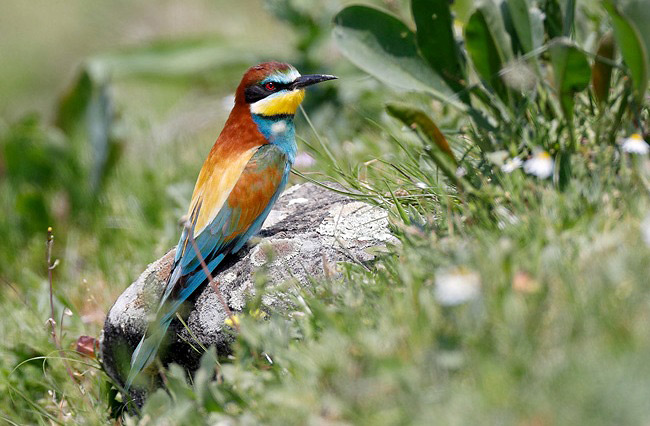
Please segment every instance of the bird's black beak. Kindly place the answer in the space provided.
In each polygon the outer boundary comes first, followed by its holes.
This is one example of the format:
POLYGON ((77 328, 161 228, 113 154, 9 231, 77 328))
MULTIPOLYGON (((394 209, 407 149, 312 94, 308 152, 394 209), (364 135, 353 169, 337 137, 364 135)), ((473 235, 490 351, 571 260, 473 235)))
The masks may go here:
POLYGON ((315 84, 325 81, 332 80, 338 78, 335 76, 329 75, 311 74, 313 75, 305 75, 298 77, 292 84, 293 89, 299 88, 303 88, 315 84))

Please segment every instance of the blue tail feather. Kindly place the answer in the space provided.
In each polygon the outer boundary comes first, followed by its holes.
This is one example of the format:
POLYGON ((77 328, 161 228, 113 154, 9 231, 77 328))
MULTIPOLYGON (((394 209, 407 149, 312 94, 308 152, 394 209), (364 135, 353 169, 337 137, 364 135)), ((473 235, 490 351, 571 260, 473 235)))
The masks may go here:
POLYGON ((131 367, 125 385, 125 389, 128 390, 142 370, 149 366, 153 361, 171 323, 171 318, 165 321, 164 321, 148 336, 145 334, 133 353, 131 359, 131 367))
MULTIPOLYGON (((186 282, 186 288, 183 289, 175 300, 171 301, 168 300, 172 288, 175 286, 180 274, 176 273, 182 269, 178 266, 173 272, 169 283, 161 299, 158 311, 157 320, 150 324, 145 334, 133 353, 131 359, 131 368, 125 384, 126 391, 129 389, 141 371, 149 366, 155 358, 173 318, 180 306, 206 279, 205 273, 201 270, 199 271, 186 282), (151 325, 155 325, 155 330, 151 325)), ((225 254, 220 254, 207 265, 209 270, 213 271, 224 258, 225 254)))

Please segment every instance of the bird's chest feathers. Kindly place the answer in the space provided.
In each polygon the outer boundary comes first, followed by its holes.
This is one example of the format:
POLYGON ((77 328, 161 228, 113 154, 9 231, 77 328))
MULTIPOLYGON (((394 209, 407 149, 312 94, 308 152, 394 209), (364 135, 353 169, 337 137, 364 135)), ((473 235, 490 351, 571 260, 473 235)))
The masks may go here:
POLYGON ((269 143, 276 145, 286 153, 290 163, 292 164, 295 158, 297 148, 295 140, 295 128, 292 115, 283 115, 267 116, 252 114, 252 117, 260 132, 269 143))

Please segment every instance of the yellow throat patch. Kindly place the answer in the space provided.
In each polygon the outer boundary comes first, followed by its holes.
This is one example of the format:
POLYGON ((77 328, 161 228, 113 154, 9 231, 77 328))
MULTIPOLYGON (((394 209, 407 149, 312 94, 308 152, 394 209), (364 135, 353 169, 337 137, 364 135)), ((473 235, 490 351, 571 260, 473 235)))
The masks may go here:
POLYGON ((305 94, 304 88, 287 92, 282 92, 274 94, 258 101, 250 105, 251 112, 254 114, 269 116, 284 114, 289 114, 293 115, 304 98, 305 94))

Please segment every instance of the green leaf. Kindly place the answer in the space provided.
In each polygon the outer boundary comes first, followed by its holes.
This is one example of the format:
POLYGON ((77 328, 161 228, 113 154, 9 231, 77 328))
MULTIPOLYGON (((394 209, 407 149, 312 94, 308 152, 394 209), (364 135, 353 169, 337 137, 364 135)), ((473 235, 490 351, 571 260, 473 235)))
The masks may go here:
POLYGON ((88 72, 85 69, 80 72, 79 76, 75 82, 61 97, 58 103, 55 120, 55 125, 69 135, 73 132, 80 123, 83 123, 83 118, 86 112, 87 106, 92 96, 93 87, 93 83, 88 72))
POLYGON ((530 21, 528 0, 507 0, 507 2, 513 25, 522 48, 525 53, 527 53, 533 50, 533 43, 532 30, 530 21))
POLYGON ((551 61, 554 72, 555 85, 563 112, 569 121, 573 118, 574 94, 587 88, 589 84, 591 76, 591 69, 586 57, 581 51, 576 48, 572 41, 566 38, 559 38, 552 41, 550 51, 551 61))
POLYGON ((563 26, 564 24, 562 14, 562 10, 558 0, 547 0, 543 3, 544 11, 544 26, 546 31, 551 39, 563 36, 563 26))
POLYGON ((648 52, 641 37, 640 33, 631 20, 625 15, 620 10, 611 0, 606 0, 604 5, 609 14, 612 19, 612 23, 616 40, 630 73, 637 103, 641 104, 647 88, 649 75, 648 72, 648 52))
POLYGON ((617 4, 622 13, 629 19, 639 33, 643 46, 644 44, 646 55, 646 63, 649 70, 650 70, 650 47, 650 8, 647 0, 619 0, 617 4))
POLYGON ((391 103, 386 106, 388 113, 392 116, 399 120, 414 131, 418 131, 427 139, 433 143, 424 147, 428 155, 442 172, 461 189, 463 188, 472 189, 472 185, 464 178, 456 174, 457 166, 457 162, 449 146, 445 137, 433 121, 421 110, 402 104, 391 103))
POLYGON ((455 19, 464 25, 466 24, 474 8, 474 4, 473 0, 455 0, 449 2, 452 10, 455 16, 455 19))
POLYGON ((93 162, 90 172, 90 182, 92 190, 97 190, 103 184, 109 168, 107 167, 110 163, 111 154, 115 154, 113 146, 116 142, 111 136, 114 120, 114 109, 112 100, 107 85, 102 85, 94 89, 87 107, 86 116, 86 122, 88 137, 92 150, 92 156, 93 162))
POLYGON ((576 0, 565 0, 564 14, 563 27, 563 35, 566 37, 570 37, 574 27, 575 12, 576 6, 576 0))
POLYGON ((119 158, 121 151, 121 144, 112 136, 115 119, 115 111, 106 79, 99 78, 90 70, 86 68, 81 71, 76 81, 64 95, 59 102, 55 123, 61 129, 74 141, 81 145, 89 153, 88 158, 90 162, 86 166, 89 172, 89 182, 91 190, 95 192, 102 186, 108 174, 119 158))
POLYGON ((434 142, 440 151, 444 152, 455 165, 457 164, 455 157, 446 139, 443 134, 432 120, 422 111, 409 106, 405 104, 394 103, 390 103, 386 105, 387 112, 392 116, 398 119, 411 128, 420 128, 430 141, 434 142))
POLYGON ((449 103, 464 111, 466 107, 457 100, 452 90, 445 84, 444 80, 431 69, 426 61, 419 55, 416 44, 415 35, 407 26, 396 17, 377 9, 364 6, 351 6, 345 8, 335 16, 333 33, 335 41, 342 54, 356 66, 380 80, 399 89, 429 93, 441 101, 449 103))
POLYGON ((513 57, 510 38, 506 31, 498 7, 491 1, 484 1, 471 16, 465 28, 465 37, 467 50, 480 77, 495 90, 502 99, 507 100, 508 92, 500 74, 501 70, 513 57))
POLYGON ((536 7, 529 9, 529 16, 530 20, 531 30, 532 43, 533 49, 537 49, 541 48, 544 42, 545 37, 544 26, 544 15, 540 9, 536 7))
POLYGON ((507 0, 507 4, 509 9, 513 25, 524 53, 528 53, 541 47, 543 43, 544 37, 543 16, 540 10, 535 7, 531 7, 530 0, 507 0))
POLYGON ((462 54, 453 32, 453 22, 449 0, 412 0, 411 5, 413 17, 417 27, 416 38, 418 46, 422 55, 433 69, 444 78, 448 85, 456 91, 462 90, 466 84, 466 73, 464 67, 462 54))
POLYGON ((159 416, 165 413, 172 404, 173 403, 171 398, 164 389, 158 389, 149 396, 148 397, 141 411, 152 416, 159 416))
POLYGON ((571 181, 572 174, 571 155, 569 152, 558 152, 555 159, 555 166, 553 178, 554 182, 558 188, 563 192, 571 181))

